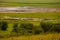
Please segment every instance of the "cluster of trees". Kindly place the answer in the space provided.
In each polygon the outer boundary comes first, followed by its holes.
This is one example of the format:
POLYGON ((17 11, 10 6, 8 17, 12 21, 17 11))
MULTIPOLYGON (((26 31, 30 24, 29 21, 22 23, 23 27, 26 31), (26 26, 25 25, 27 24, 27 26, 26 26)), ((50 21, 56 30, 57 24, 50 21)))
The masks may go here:
MULTIPOLYGON (((21 24, 17 23, 13 23, 12 29, 13 28, 10 32, 11 37, 13 35, 17 36, 20 35, 34 35, 42 33, 51 32, 60 32, 60 23, 56 23, 48 21, 41 21, 39 26, 38 24, 38 26, 33 24, 34 23, 19 23, 21 24)), ((2 21, 4 22, 0 22, 0 30, 2 31, 6 31, 8 32, 10 29, 8 31, 6 30, 8 29, 10 25, 8 25, 9 23, 2 21)))

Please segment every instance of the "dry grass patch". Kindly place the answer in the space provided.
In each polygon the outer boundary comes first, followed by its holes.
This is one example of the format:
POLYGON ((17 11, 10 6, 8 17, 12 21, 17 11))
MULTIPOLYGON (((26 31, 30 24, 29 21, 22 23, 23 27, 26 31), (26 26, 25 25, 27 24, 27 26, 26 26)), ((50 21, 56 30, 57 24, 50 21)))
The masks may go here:
POLYGON ((60 40, 60 33, 56 33, 52 34, 45 34, 35 35, 29 36, 25 36, 13 37, 1 39, 0 40, 60 40))

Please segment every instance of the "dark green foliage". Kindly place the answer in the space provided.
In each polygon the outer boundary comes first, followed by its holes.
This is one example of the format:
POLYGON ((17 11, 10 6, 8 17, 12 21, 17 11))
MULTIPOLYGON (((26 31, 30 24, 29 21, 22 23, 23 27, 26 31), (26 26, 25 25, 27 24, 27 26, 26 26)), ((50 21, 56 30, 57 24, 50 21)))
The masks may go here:
POLYGON ((52 28, 53 24, 52 22, 46 21, 41 21, 40 24, 44 31, 45 32, 51 31, 49 30, 52 28))
POLYGON ((25 31, 29 34, 39 34, 43 31, 41 30, 42 28, 38 25, 39 26, 34 25, 31 23, 21 23, 20 26, 20 30, 24 30, 25 31))
POLYGON ((1 30, 6 31, 8 27, 8 23, 6 22, 1 22, 1 30))
POLYGON ((42 30, 36 29, 34 30, 34 34, 38 34, 42 33, 42 30))
POLYGON ((39 26, 34 26, 34 27, 33 31, 35 35, 39 34, 43 32, 43 28, 42 30, 41 26, 37 25, 39 26))
POLYGON ((60 32, 60 23, 56 23, 53 25, 53 29, 51 29, 55 32, 60 32))
POLYGON ((2 23, 0 21, 0 28, 1 30, 2 23))
POLYGON ((33 28, 33 24, 31 23, 23 23, 20 25, 20 29, 21 28, 32 30, 33 28))
POLYGON ((48 21, 41 21, 40 24, 44 31, 45 32, 60 32, 60 23, 58 21, 56 24, 54 20, 54 22, 48 21))
POLYGON ((25 22, 19 23, 21 22, 17 23, 18 22, 14 23, 8 23, 4 21, 0 22, 0 36, 3 35, 3 37, 6 36, 11 35, 9 36, 14 36, 27 35, 35 35, 43 33, 42 32, 46 33, 47 32, 60 32, 60 23, 57 22, 56 24, 55 20, 53 23, 53 21, 49 21, 43 20, 45 21, 41 21, 39 26, 39 24, 37 25, 36 25, 33 23, 27 22, 29 23, 25 22), (2 34, 3 33, 5 34, 2 34))
POLYGON ((9 35, 8 27, 8 23, 5 21, 1 21, 0 24, 0 37, 5 38, 3 37, 8 37, 9 35))
POLYGON ((21 35, 32 33, 32 30, 34 26, 32 23, 21 23, 18 31, 21 33, 23 34, 21 35))
POLYGON ((18 23, 14 23, 13 26, 13 32, 19 32, 17 31, 18 29, 18 23))

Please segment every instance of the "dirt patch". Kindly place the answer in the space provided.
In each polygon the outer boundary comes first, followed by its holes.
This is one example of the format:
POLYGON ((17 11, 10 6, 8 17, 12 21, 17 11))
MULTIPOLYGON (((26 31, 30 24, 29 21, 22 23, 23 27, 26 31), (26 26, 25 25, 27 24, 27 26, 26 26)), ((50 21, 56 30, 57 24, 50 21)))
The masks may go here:
POLYGON ((0 7, 0 12, 23 12, 21 13, 26 12, 60 12, 60 8, 52 8, 40 7, 0 7))

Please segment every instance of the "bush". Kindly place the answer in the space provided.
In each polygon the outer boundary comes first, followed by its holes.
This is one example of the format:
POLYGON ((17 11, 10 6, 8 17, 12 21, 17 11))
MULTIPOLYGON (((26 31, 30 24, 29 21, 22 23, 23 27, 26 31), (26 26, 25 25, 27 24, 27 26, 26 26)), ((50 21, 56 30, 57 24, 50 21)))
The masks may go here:
POLYGON ((60 32, 60 23, 55 23, 53 26, 53 27, 52 31, 55 32, 60 32))
POLYGON ((2 31, 6 31, 8 27, 8 23, 3 21, 2 23, 1 21, 1 29, 2 31))
POLYGON ((19 23, 14 23, 13 27, 13 31, 12 31, 14 36, 15 33, 15 36, 18 35, 16 36, 21 35, 27 35, 38 34, 42 33, 42 29, 41 26, 37 25, 39 26, 36 26, 32 23, 23 23, 17 24, 19 23))
POLYGON ((0 37, 4 38, 5 37, 9 37, 11 32, 13 28, 13 24, 11 23, 7 23, 6 21, 2 21, 1 23, 0 21, 0 37))
POLYGON ((21 23, 18 31, 24 35, 25 34, 26 35, 30 33, 32 33, 32 31, 31 31, 33 28, 34 27, 32 23, 21 23))
POLYGON ((7 31, 8 27, 8 23, 4 21, 1 21, 0 24, 0 37, 3 37, 1 38, 7 37, 8 33, 7 31))
POLYGON ((41 21, 40 24, 44 31, 45 32, 52 31, 50 29, 52 28, 53 24, 52 22, 48 21, 41 21))
POLYGON ((14 36, 27 35, 36 35, 42 33, 44 30, 45 34, 47 32, 60 32, 60 23, 57 22, 57 23, 54 21, 55 22, 51 21, 42 21, 41 20, 40 25, 35 25, 32 23, 24 23, 26 22, 20 23, 8 23, 4 21, 0 22, 0 37, 2 37, 11 36, 9 35, 14 36))
POLYGON ((32 30, 34 25, 31 23, 21 23, 20 28, 22 28, 32 30))
POLYGON ((23 30, 26 32, 22 32, 30 35, 31 34, 38 34, 42 33, 42 29, 41 26, 37 25, 39 26, 37 26, 31 23, 22 23, 20 24, 20 28, 21 32, 23 30))
POLYGON ((43 28, 42 30, 41 26, 37 26, 32 30, 34 30, 34 34, 39 34, 43 32, 43 28))
POLYGON ((2 23, 0 21, 0 31, 1 29, 2 23))
POLYGON ((55 21, 41 21, 40 24, 44 31, 45 32, 60 32, 60 23, 55 21))
POLYGON ((18 32, 18 23, 14 23, 13 26, 13 32, 19 33, 18 32))

